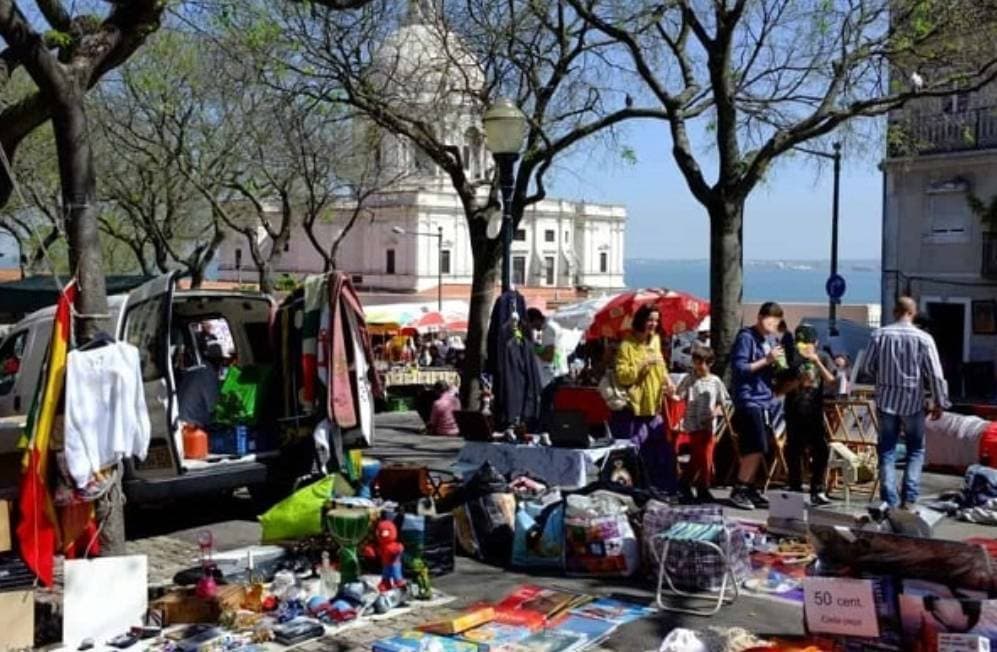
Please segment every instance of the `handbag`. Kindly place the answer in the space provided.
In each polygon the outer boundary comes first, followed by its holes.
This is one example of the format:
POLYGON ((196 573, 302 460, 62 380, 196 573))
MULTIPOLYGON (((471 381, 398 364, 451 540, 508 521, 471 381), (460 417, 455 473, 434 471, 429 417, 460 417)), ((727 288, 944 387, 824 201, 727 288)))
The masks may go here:
POLYGON ((598 385, 598 391, 611 411, 619 411, 625 408, 629 403, 629 398, 626 390, 620 387, 616 380, 614 371, 610 367, 604 374, 598 385))

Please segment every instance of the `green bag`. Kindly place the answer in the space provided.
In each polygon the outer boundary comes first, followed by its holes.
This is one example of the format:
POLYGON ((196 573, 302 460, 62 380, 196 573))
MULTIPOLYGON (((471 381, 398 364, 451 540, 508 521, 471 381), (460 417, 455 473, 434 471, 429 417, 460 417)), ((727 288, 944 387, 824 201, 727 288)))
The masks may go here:
POLYGON ((299 539, 322 534, 323 530, 322 519, 324 505, 333 495, 334 489, 343 482, 339 481, 336 473, 300 489, 258 517, 262 527, 262 543, 269 543, 299 539))
POLYGON ((219 391, 219 397, 214 409, 213 422, 218 425, 234 426, 240 424, 255 424, 262 404, 271 375, 271 367, 262 365, 242 367, 234 366, 229 368, 219 391))

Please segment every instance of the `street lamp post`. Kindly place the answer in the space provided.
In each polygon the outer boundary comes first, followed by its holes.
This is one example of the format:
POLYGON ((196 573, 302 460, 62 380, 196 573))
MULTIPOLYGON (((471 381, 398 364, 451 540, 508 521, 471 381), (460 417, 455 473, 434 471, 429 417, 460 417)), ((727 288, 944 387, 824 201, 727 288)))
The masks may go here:
POLYGON ((511 247, 513 238, 512 207, 514 184, 514 167, 524 143, 526 128, 526 117, 510 100, 503 98, 498 100, 488 109, 483 117, 486 145, 492 153, 498 170, 502 200, 502 289, 503 293, 511 289, 511 247))
MULTIPOLYGON (((795 148, 805 153, 831 160, 833 164, 833 186, 832 217, 830 279, 838 279, 838 273, 839 215, 840 193, 841 155, 841 142, 836 142, 832 145, 834 152, 830 153, 823 151, 800 147, 795 148)), ((829 296, 828 314, 829 320, 829 335, 837 335, 837 308, 840 298, 829 296)))
POLYGON ((437 226, 436 233, 422 232, 416 231, 410 232, 399 226, 393 226, 392 231, 399 235, 406 235, 414 237, 429 237, 436 238, 438 245, 437 249, 438 259, 438 287, 437 291, 438 299, 438 311, 442 314, 443 292, 443 273, 442 269, 443 255, 443 226, 437 226))

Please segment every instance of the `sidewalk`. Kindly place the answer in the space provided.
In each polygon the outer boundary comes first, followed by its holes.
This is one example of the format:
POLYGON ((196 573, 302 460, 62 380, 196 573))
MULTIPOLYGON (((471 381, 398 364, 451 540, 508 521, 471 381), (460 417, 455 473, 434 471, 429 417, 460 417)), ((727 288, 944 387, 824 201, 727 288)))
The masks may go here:
MULTIPOLYGON (((149 555, 150 583, 167 582, 178 569, 191 566, 197 557, 196 535, 201 529, 211 529, 220 550, 258 543, 260 531, 247 496, 238 496, 228 501, 204 501, 162 506, 137 512, 129 527, 129 551, 149 555)), ((703 627, 709 625, 745 628, 757 634, 802 634, 802 608, 771 599, 742 593, 738 601, 710 619, 680 614, 663 613, 622 628, 603 645, 604 649, 634 651, 657 649, 663 637, 676 626, 703 627)), ((483 600, 494 600, 522 583, 539 583, 602 596, 616 594, 646 601, 653 599, 653 591, 640 580, 616 581, 519 574, 458 556, 455 573, 437 580, 435 586, 459 599, 451 607, 457 608, 483 600)), ((433 438, 420 435, 421 423, 414 413, 379 414, 376 446, 367 454, 387 462, 423 463, 432 469, 447 470, 462 446, 462 440, 433 438)), ((417 613, 377 627, 368 627, 342 633, 334 642, 324 640, 311 643, 301 649, 363 650, 383 634, 386 627, 399 631, 426 619, 426 614, 417 613)), ((993 536, 989 528, 944 519, 936 530, 936 537, 962 540, 971 536, 993 536)), ((925 495, 960 487, 962 478, 927 474, 924 484, 925 495)), ((768 517, 765 511, 742 512, 726 508, 728 517, 763 522, 768 517)), ((853 510, 864 505, 866 493, 860 492, 853 500, 853 510)))

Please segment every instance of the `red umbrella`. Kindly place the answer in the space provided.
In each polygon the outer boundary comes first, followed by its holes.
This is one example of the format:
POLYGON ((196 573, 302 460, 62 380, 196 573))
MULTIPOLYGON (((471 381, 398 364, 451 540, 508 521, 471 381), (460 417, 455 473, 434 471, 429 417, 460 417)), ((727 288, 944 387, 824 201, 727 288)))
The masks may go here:
POLYGON ((402 332, 407 334, 433 332, 439 330, 444 327, 447 321, 443 314, 438 311, 429 311, 421 315, 417 318, 406 324, 402 330, 402 332))
POLYGON ((660 289, 649 289, 623 293, 615 297, 596 314, 586 334, 587 339, 604 338, 618 339, 626 335, 632 328, 633 316, 641 306, 650 304, 656 307, 661 317, 661 330, 667 335, 675 335, 694 329, 710 312, 710 303, 690 294, 660 289))

